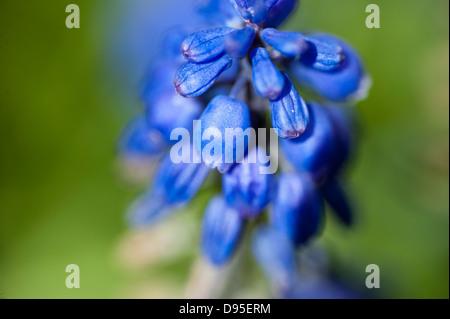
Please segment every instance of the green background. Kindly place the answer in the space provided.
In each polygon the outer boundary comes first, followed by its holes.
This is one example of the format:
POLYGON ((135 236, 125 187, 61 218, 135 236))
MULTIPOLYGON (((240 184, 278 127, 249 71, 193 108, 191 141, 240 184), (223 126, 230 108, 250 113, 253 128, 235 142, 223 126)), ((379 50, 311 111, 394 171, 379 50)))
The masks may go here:
MULTIPOLYGON (((126 184, 119 176, 114 144, 121 128, 137 109, 139 101, 115 74, 115 67, 108 59, 110 42, 114 37, 113 27, 128 1, 85 0, 71 1, 2 1, 0 8, 0 296, 7 298, 98 298, 180 296, 190 265, 198 253, 196 241, 187 253, 171 260, 140 267, 133 267, 122 261, 117 248, 128 234, 124 220, 124 211, 139 189, 126 184), (82 28, 70 30, 65 27, 65 6, 70 3, 80 4, 82 28), (72 263, 79 264, 81 271, 81 289, 65 288, 65 266, 72 263)), ((304 0, 301 8, 287 25, 286 29, 312 28, 339 35, 360 51, 372 76, 374 84, 368 99, 358 105, 363 125, 360 151, 353 167, 351 178, 359 209, 359 224, 354 230, 345 230, 330 218, 322 240, 333 256, 333 271, 356 288, 364 283, 366 265, 374 263, 381 267, 381 296, 397 298, 448 298, 449 208, 449 83, 448 0, 400 0, 368 1, 346 0, 304 0), (378 3, 381 10, 381 29, 365 28, 365 6, 370 3, 378 3)), ((205 195, 190 207, 196 229, 205 195)))

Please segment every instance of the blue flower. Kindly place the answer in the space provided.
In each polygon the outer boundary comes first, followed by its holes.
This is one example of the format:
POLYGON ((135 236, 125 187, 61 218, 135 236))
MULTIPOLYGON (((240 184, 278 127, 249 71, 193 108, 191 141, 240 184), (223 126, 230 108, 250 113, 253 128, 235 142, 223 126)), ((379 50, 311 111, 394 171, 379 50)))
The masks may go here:
POLYGON ((273 179, 273 175, 269 174, 265 174, 262 168, 268 166, 268 163, 263 163, 261 160, 265 154, 265 149, 254 148, 242 163, 238 164, 229 172, 223 175, 222 180, 222 186, 224 195, 229 205, 236 208, 243 217, 254 218, 261 214, 270 201, 271 190, 273 179))
POLYGON ((349 226, 353 225, 354 221, 354 215, 351 203, 350 204, 348 196, 343 188, 335 178, 327 180, 321 188, 321 192, 323 196, 326 201, 330 206, 332 210, 343 224, 349 226))
POLYGON ((274 64, 270 58, 270 56, 267 50, 263 48, 257 48, 252 51, 250 56, 252 60, 253 70, 253 80, 255 88, 258 94, 262 96, 271 100, 277 99, 281 94, 283 90, 285 85, 285 81, 283 76, 274 64))
POLYGON ((231 57, 240 59, 246 56, 252 45, 255 38, 255 29, 248 27, 238 30, 236 30, 226 36, 225 43, 225 50, 231 57))
POLYGON ((336 164, 336 160, 335 156, 337 152, 336 139, 337 141, 335 130, 332 122, 325 108, 315 103, 310 103, 308 106, 310 118, 309 124, 306 131, 299 137, 295 139, 285 139, 281 140, 282 149, 288 161, 299 171, 311 174, 315 181, 319 182, 325 179, 334 168, 336 164))
POLYGON ((128 158, 132 157, 137 158, 152 158, 161 154, 168 146, 160 132, 148 125, 144 116, 139 115, 131 121, 129 125, 123 130, 119 143, 119 151, 123 157, 128 158))
POLYGON ((187 61, 198 63, 210 61, 224 53, 225 47, 224 45, 226 36, 233 32, 234 28, 222 27, 202 31, 192 34, 183 41, 181 48, 181 50, 184 57, 187 61))
POLYGON ((186 99, 177 94, 172 87, 161 91, 152 99, 148 101, 146 109, 147 121, 150 126, 158 130, 164 137, 168 143, 171 143, 171 132, 177 128, 192 128, 193 121, 198 119, 203 109, 203 105, 201 101, 193 99, 186 99))
MULTIPOLYGON (((188 145, 189 154, 181 154, 181 161, 174 161, 171 150, 159 164, 151 185, 130 209, 130 223, 135 226, 151 225, 166 217, 175 209, 184 206, 194 198, 211 172, 222 174, 222 193, 211 199, 204 213, 200 242, 202 254, 214 265, 220 266, 230 261, 244 233, 246 222, 257 224, 252 246, 255 257, 279 297, 290 298, 303 296, 296 255, 296 248, 305 246, 320 234, 326 204, 346 226, 353 224, 354 214, 342 177, 355 147, 354 119, 349 104, 365 96, 370 81, 356 51, 335 36, 276 30, 293 12, 299 0, 199 0, 195 7, 202 28, 177 28, 167 34, 161 46, 160 56, 154 60, 143 85, 142 94, 146 116, 141 115, 128 127, 120 141, 119 149, 122 155, 136 155, 155 160, 172 144, 171 135, 177 127, 194 134, 188 145), (269 160, 266 152, 273 154, 264 131, 256 130, 267 126, 269 110, 273 129, 280 139, 281 153, 279 157, 282 164, 280 175, 268 174, 269 160), (320 101, 304 101, 304 90, 313 90, 320 101), (269 211, 268 224, 262 215, 269 211), (345 107, 334 102, 346 102, 345 107)), ((335 296, 334 286, 320 279, 316 288, 307 291, 311 294, 325 290, 335 296)))
POLYGON ((174 82, 177 92, 184 97, 198 97, 210 89, 222 72, 223 72, 231 66, 232 61, 231 57, 227 55, 224 55, 216 60, 208 62, 200 63, 187 62, 181 67, 176 76, 174 82))
POLYGON ((273 287, 280 293, 290 291, 294 285, 296 285, 298 269, 298 264, 296 259, 295 248, 289 239, 284 236, 280 233, 268 227, 261 227, 254 232, 252 240, 252 250, 256 259, 263 270, 266 277, 273 287))
POLYGON ((222 173, 226 172, 236 163, 244 157, 247 149, 248 141, 245 137, 247 129, 251 127, 250 117, 250 113, 247 105, 243 102, 223 95, 219 95, 213 99, 201 115, 199 133, 195 135, 196 139, 194 142, 197 153, 201 155, 206 165, 212 168, 216 168, 222 173), (225 140, 231 137, 243 143, 233 143, 232 147, 226 147, 225 140))
POLYGON ((338 102, 356 100, 365 98, 369 87, 369 81, 358 55, 349 45, 333 36, 319 34, 310 38, 319 40, 323 43, 330 43, 330 47, 338 45, 342 48, 342 62, 337 68, 328 71, 317 67, 316 61, 315 57, 307 57, 298 61, 292 61, 290 64, 290 71, 299 83, 304 86, 312 89, 325 98, 329 100, 338 102))
POLYGON ((309 112, 305 103, 298 93, 294 85, 286 73, 283 73, 285 85, 281 94, 277 99, 270 102, 270 106, 272 117, 272 125, 279 137, 289 139, 296 138, 302 135, 307 128, 309 123, 309 112))
POLYGON ((244 229, 245 222, 238 212, 238 211, 228 205, 222 196, 215 196, 209 203, 204 213, 201 236, 201 248, 204 255, 209 261, 218 266, 222 265, 227 262, 235 251, 244 229))
POLYGON ((197 193, 211 170, 202 163, 198 163, 192 158, 196 155, 193 151, 186 155, 191 158, 185 158, 181 163, 174 163, 169 153, 160 164, 155 174, 153 183, 144 195, 134 203, 130 210, 129 215, 130 224, 141 227, 153 224, 158 221, 175 208, 181 207, 189 202, 197 193))
POLYGON ((291 240, 293 244, 297 246, 305 243, 318 232, 321 220, 323 205, 318 191, 314 182, 308 175, 292 174, 281 174, 278 179, 277 184, 277 189, 274 195, 271 211, 271 225, 277 230, 291 240))

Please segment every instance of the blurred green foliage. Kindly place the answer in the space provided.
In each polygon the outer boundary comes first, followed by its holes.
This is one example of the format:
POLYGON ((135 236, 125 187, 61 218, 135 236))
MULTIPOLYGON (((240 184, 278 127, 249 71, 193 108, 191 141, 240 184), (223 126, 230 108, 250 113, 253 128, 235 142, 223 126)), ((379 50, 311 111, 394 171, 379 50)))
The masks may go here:
MULTIPOLYGON (((0 296, 8 298, 102 298, 125 297, 133 285, 144 279, 150 282, 166 277, 173 279, 180 290, 185 279, 190 258, 137 276, 120 267, 115 256, 116 246, 126 229, 123 216, 127 205, 136 193, 136 189, 123 187, 117 176, 114 148, 118 133, 139 102, 120 90, 116 81, 110 81, 115 67, 106 64, 112 27, 126 1, 49 1, 0 1, 0 296), (65 27, 65 6, 71 2, 81 5, 82 29, 70 30, 65 27), (72 262, 81 267, 81 290, 65 288, 65 267, 72 262)), ((358 105, 362 126, 360 151, 352 169, 351 180, 359 210, 359 225, 353 230, 345 230, 330 217, 322 240, 332 253, 333 271, 356 287, 364 284, 366 264, 377 263, 381 269, 381 296, 400 298, 448 298, 449 208, 449 115, 448 85, 449 79, 448 0, 406 1, 304 0, 301 8, 288 24, 287 29, 316 29, 339 35, 357 48, 366 61, 374 82, 369 99, 358 105), (367 29, 365 7, 368 3, 378 3, 381 10, 381 29, 367 29)), ((199 198, 191 209, 200 217, 204 199, 199 198)))

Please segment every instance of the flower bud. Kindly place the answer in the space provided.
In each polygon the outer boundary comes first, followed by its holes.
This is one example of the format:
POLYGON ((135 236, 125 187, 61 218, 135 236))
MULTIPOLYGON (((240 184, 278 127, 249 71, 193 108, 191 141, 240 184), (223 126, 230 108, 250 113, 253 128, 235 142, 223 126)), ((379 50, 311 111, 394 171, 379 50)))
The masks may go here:
POLYGON ((324 71, 331 71, 339 67, 345 58, 343 54, 343 50, 339 43, 335 40, 331 38, 324 38, 311 36, 305 38, 308 44, 308 49, 305 54, 302 55, 301 60, 305 65, 309 65, 313 68, 317 70, 324 71))
POLYGON ((153 183, 149 190, 139 199, 134 204, 130 210, 130 223, 135 226, 146 226, 154 223, 162 218, 176 207, 185 205, 196 195, 210 171, 205 165, 196 163, 193 159, 194 153, 190 152, 182 155, 186 158, 180 163, 174 163, 169 153, 160 164, 154 177, 153 183))
POLYGON ((290 291, 293 284, 295 284, 297 280, 298 265, 296 260, 295 249, 290 240, 280 233, 275 230, 268 227, 261 227, 256 229, 252 238, 252 247, 253 253, 257 261, 271 285, 279 294, 283 294, 284 291, 290 291))
POLYGON ((258 216, 270 201, 270 190, 272 186, 273 175, 263 173, 262 168, 269 165, 266 163, 262 163, 260 158, 266 158, 266 154, 258 155, 261 153, 265 153, 265 149, 256 148, 252 150, 243 162, 236 165, 227 173, 222 176, 222 185, 223 193, 229 205, 237 209, 242 216, 248 218, 253 218, 258 216))
POLYGON ((236 9, 241 16, 243 20, 251 22, 256 24, 260 24, 262 22, 266 19, 273 4, 272 3, 277 1, 271 0, 232 0, 234 3, 236 9))
POLYGON ((231 33, 236 29, 225 27, 210 29, 191 34, 184 41, 181 46, 182 53, 186 60, 191 62, 200 63, 210 61, 223 54, 225 49, 224 44, 226 35, 231 33))
POLYGON ((319 229, 323 207, 320 197, 316 189, 314 181, 306 174, 283 174, 279 176, 276 191, 274 195, 270 217, 272 226, 279 232, 283 234, 291 240, 294 245, 305 244, 319 229))
POLYGON ((330 175, 335 168, 336 164, 337 141, 335 129, 327 111, 321 106, 311 102, 308 107, 310 118, 309 124, 305 132, 296 139, 281 139, 281 145, 282 149, 287 159, 294 167, 297 171, 309 173, 316 182, 320 182, 330 175))
POLYGON ((255 32, 251 27, 246 27, 240 30, 236 30, 226 36, 225 43, 225 50, 231 57, 236 58, 243 58, 247 54, 251 47, 255 38, 255 32))
POLYGON ((146 158, 160 155, 167 147, 168 145, 164 140, 160 132, 148 125, 148 124, 143 116, 138 116, 132 120, 122 133, 119 143, 119 151, 123 157, 129 157, 146 158))
POLYGON ((343 61, 338 67, 330 71, 326 71, 317 69, 317 64, 305 63, 305 60, 293 61, 290 66, 290 70, 296 79, 302 86, 309 87, 325 98, 331 101, 341 102, 351 100, 358 100, 364 98, 367 94, 370 84, 369 78, 367 77, 360 59, 356 52, 348 45, 342 41, 334 37, 327 35, 318 35, 314 38, 323 41, 329 40, 338 43, 342 50, 343 61))
POLYGON ((353 225, 354 221, 354 215, 351 204, 345 191, 341 186, 336 179, 328 179, 325 183, 321 188, 321 192, 325 199, 332 209, 332 210, 343 224, 349 226, 353 225))
POLYGON ((177 128, 183 128, 190 129, 194 120, 198 119, 203 109, 202 103, 198 100, 185 98, 177 94, 172 87, 161 92, 152 100, 148 104, 146 108, 146 114, 148 123, 153 127, 159 130, 169 144, 173 142, 170 139, 172 131, 177 128))
POLYGON ((273 47, 278 51, 284 56, 291 59, 298 59, 301 55, 307 51, 309 47, 307 42, 302 34, 297 32, 283 32, 273 29, 268 28, 262 31, 261 36, 262 40, 273 47))
POLYGON ((200 118, 200 127, 195 128, 194 138, 195 148, 198 154, 202 156, 204 163, 211 168, 216 168, 222 173, 226 172, 238 161, 244 157, 248 146, 248 138, 246 130, 251 127, 250 117, 250 113, 247 105, 243 102, 223 95, 219 95, 213 99, 204 111, 200 118))
POLYGON ((244 221, 239 214, 237 210, 228 206, 224 198, 220 196, 215 196, 209 203, 204 214, 203 219, 201 238, 201 246, 202 252, 207 259, 215 265, 219 266, 229 261, 236 249, 242 234, 244 227, 244 221))
POLYGON ((309 121, 309 111, 304 101, 298 93, 294 85, 286 73, 283 73, 285 85, 285 87, 279 98, 270 102, 272 121, 273 128, 274 128, 277 135, 283 138, 291 139, 299 137, 307 128, 309 121))
POLYGON ((267 50, 263 48, 258 48, 251 51, 251 56, 253 68, 253 78, 254 86, 258 94, 263 97, 273 100, 277 99, 283 91, 284 85, 284 78, 272 61, 267 50))
POLYGON ((280 26, 289 16, 294 10, 296 6, 299 1, 297 0, 278 0, 271 10, 268 17, 264 23, 264 26, 270 28, 276 28, 280 26))
POLYGON ((356 138, 354 130, 354 114, 351 108, 352 107, 332 105, 328 105, 326 109, 333 124, 336 136, 336 146, 335 165, 333 170, 331 171, 330 176, 333 176, 339 173, 345 165, 345 164, 349 159, 355 147, 355 140, 356 138))
POLYGON ((177 92, 181 95, 187 97, 197 97, 209 90, 221 73, 230 67, 232 62, 231 56, 224 55, 223 56, 213 61, 205 63, 196 63, 188 62, 179 69, 174 81, 177 92))

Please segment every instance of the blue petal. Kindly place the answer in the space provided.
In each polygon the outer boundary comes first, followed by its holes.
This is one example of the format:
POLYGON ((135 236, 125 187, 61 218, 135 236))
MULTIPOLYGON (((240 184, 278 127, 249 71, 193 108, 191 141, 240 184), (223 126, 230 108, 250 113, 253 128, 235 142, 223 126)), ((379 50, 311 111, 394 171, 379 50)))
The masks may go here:
POLYGON ((268 17, 264 23, 265 27, 272 28, 276 28, 282 24, 294 10, 296 6, 299 1, 297 0, 278 0, 271 10, 268 17))
POLYGON ((221 73, 231 66, 232 60, 227 54, 216 60, 211 62, 198 64, 190 62, 188 62, 180 68, 175 78, 174 82, 177 92, 181 95, 187 97, 198 97, 207 91, 214 83, 221 73))
POLYGON ((297 174, 281 174, 277 183, 277 189, 273 199, 271 214, 271 225, 278 231, 286 236, 296 245, 305 244, 319 229, 323 207, 318 191, 316 189, 314 181, 306 174, 301 175, 297 174))
POLYGON ((333 124, 336 136, 336 145, 335 164, 334 168, 330 174, 332 176, 338 174, 341 169, 345 166, 345 164, 349 159, 355 147, 356 138, 354 130, 354 113, 350 107, 343 106, 329 105, 326 109, 333 124))
POLYGON ((221 196, 215 196, 209 203, 206 209, 203 219, 201 238, 201 246, 202 252, 207 259, 215 265, 219 266, 229 261, 237 247, 244 228, 244 221, 236 210, 230 207, 221 196))
POLYGON ((335 129, 328 113, 322 106, 311 102, 308 106, 310 117, 310 122, 305 132, 298 139, 281 139, 281 146, 287 160, 294 166, 297 171, 310 173, 317 182, 324 180, 335 169, 337 149, 337 138, 335 129))
POLYGON ((210 61, 223 54, 225 49, 224 44, 226 35, 231 33, 236 29, 225 27, 221 27, 202 31, 192 34, 184 40, 181 46, 182 53, 185 58, 186 59, 191 62, 200 63, 210 61))
POLYGON ((309 47, 307 42, 302 34, 295 32, 282 32, 275 29, 264 29, 261 33, 262 40, 273 47, 278 51, 284 56, 288 58, 295 59, 299 57, 308 50, 309 47))
POLYGON ((255 38, 255 31, 249 27, 243 28, 245 29, 237 30, 227 36, 225 42, 225 49, 228 54, 234 58, 242 58, 248 53, 255 38))
POLYGON ((341 222, 348 226, 353 225, 354 221, 354 214, 351 205, 345 192, 343 188, 339 184, 336 179, 329 179, 321 188, 321 192, 325 199, 341 222))
POLYGON ((252 150, 246 160, 236 166, 222 177, 222 185, 223 193, 229 205, 237 209, 243 217, 253 218, 258 216, 270 201, 270 190, 272 185, 273 175, 267 174, 263 174, 261 170, 264 166, 268 166, 268 163, 262 163, 259 153, 265 153, 265 149, 257 149, 252 150), (256 161, 251 160, 256 158, 256 161))
POLYGON ((122 133, 119 143, 119 150, 122 156, 129 157, 136 157, 151 158, 159 155, 167 148, 168 144, 167 144, 159 131, 149 126, 145 119, 141 114, 134 119, 127 126, 122 133))
POLYGON ((250 113, 247 105, 243 102, 226 96, 220 95, 213 99, 204 111, 200 118, 201 127, 199 131, 202 134, 194 134, 195 139, 194 141, 196 150, 199 155, 201 154, 206 165, 212 168, 216 168, 222 173, 226 172, 236 163, 244 157, 248 146, 248 140, 245 136, 246 130, 251 127, 250 117, 250 113), (218 151, 214 148, 209 161, 202 153, 209 144, 215 144, 216 140, 220 142, 218 151), (235 143, 227 147, 225 141, 232 130, 236 131, 235 143), (212 132, 213 136, 202 137, 204 134, 212 132), (237 140, 243 141, 242 147, 239 147, 237 140), (205 133, 206 130, 210 131, 205 133))
POLYGON ((342 47, 344 59, 337 69, 330 71, 324 71, 316 69, 311 65, 306 64, 301 61, 291 62, 290 69, 292 73, 302 86, 309 87, 328 100, 340 102, 344 101, 361 99, 365 97, 369 88, 369 82, 359 57, 351 47, 334 37, 327 35, 321 35, 314 38, 325 40, 334 40, 342 47))
POLYGON ((294 85, 286 73, 282 73, 285 79, 285 89, 279 98, 270 102, 272 121, 273 127, 278 136, 290 139, 299 137, 306 129, 309 123, 309 111, 304 101, 298 93, 294 85))
POLYGON ((177 128, 185 128, 189 130, 192 130, 193 121, 197 119, 201 114, 203 107, 202 103, 196 99, 188 99, 178 95, 172 87, 162 91, 154 98, 147 103, 146 111, 148 123, 153 127, 159 130, 168 143, 172 143, 170 137, 173 130, 177 128))
POLYGON ((251 55, 253 69, 253 80, 254 86, 258 94, 262 96, 271 100, 277 99, 281 94, 283 90, 284 86, 284 78, 277 68, 273 63, 270 58, 269 54, 267 50, 263 48, 259 48, 252 50, 251 55))
POLYGON ((188 157, 182 163, 174 163, 171 158, 170 153, 166 156, 160 164, 156 172, 152 186, 149 189, 132 207, 130 213, 130 223, 135 226, 146 226, 155 223, 172 211, 174 207, 185 205, 196 195, 210 171, 211 170, 202 164, 194 163, 192 156, 193 152, 184 155, 188 157))
POLYGON ((345 57, 344 56, 343 50, 339 43, 332 39, 325 39, 318 37, 311 36, 309 37, 305 37, 309 48, 305 54, 301 58, 301 62, 312 67, 312 68, 323 71, 331 71, 339 67, 343 61, 345 57))
POLYGON ((295 249, 291 242, 285 236, 274 230, 267 227, 260 227, 254 232, 252 240, 252 247, 253 253, 259 265, 262 269, 267 279, 271 284, 274 289, 281 293, 284 291, 290 291, 292 287, 297 281, 298 264, 296 260, 295 249))
POLYGON ((234 3, 236 9, 240 14, 243 20, 258 24, 262 23, 266 19, 273 4, 274 0, 267 0, 232 0, 234 3))

